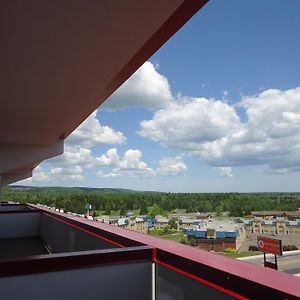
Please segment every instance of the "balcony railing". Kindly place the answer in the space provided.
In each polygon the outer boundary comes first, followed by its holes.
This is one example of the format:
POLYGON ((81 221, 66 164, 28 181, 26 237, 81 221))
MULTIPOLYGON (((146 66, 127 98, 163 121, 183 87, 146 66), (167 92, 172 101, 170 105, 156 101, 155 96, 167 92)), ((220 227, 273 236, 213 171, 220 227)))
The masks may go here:
POLYGON ((25 211, 0 213, 0 238, 38 237, 49 247, 51 254, 47 254, 9 258, 5 257, 0 260, 0 299, 98 299, 157 299, 161 300, 172 299, 176 300, 209 299, 300 299, 299 279, 287 274, 253 265, 170 241, 167 241, 121 228, 39 207, 28 205, 25 211))

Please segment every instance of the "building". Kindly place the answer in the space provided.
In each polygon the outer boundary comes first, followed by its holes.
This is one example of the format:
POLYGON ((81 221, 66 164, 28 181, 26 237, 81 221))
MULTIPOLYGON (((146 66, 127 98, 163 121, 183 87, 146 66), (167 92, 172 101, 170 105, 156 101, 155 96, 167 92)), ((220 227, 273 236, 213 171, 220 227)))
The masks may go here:
POLYGON ((246 236, 244 228, 242 224, 236 223, 232 221, 220 221, 213 219, 209 219, 208 221, 198 220, 192 220, 186 219, 185 226, 182 223, 180 226, 181 230, 187 234, 188 238, 194 240, 198 243, 198 247, 206 250, 220 252, 227 248, 231 248, 238 249, 242 244, 246 236))
POLYGON ((275 235, 295 235, 300 237, 300 219, 296 220, 291 220, 281 217, 277 217, 271 216, 273 217, 264 218, 260 217, 256 217, 252 219, 244 221, 244 226, 247 236, 262 234, 275 235))
POLYGON ((163 216, 159 215, 155 216, 151 221, 155 230, 160 230, 168 227, 169 225, 169 221, 171 221, 167 218, 163 216))
POLYGON ((122 218, 118 219, 118 226, 123 228, 138 232, 145 234, 147 234, 148 230, 147 222, 142 218, 140 217, 124 217, 126 218, 122 218))
POLYGON ((223 252, 224 249, 229 248, 236 249, 237 247, 236 240, 238 236, 238 231, 228 231, 211 229, 201 230, 185 229, 184 231, 187 235, 189 240, 193 240, 197 242, 197 247, 204 250, 218 252, 223 252))
POLYGON ((140 217, 136 217, 135 222, 136 223, 136 227, 135 231, 145 234, 149 233, 148 232, 148 224, 147 220, 143 219, 145 218, 140 217))
POLYGON ((295 220, 300 219, 300 210, 296 211, 252 211, 250 215, 248 216, 253 218, 255 217, 268 218, 282 218, 290 220, 295 220))
MULTIPOLYGON (((64 140, 77 126, 101 104, 160 47, 199 10, 206 4, 207 0, 172 0, 150 1, 143 0, 97 1, 10 0, 1 2, 1 19, 0 76, 1 80, 0 141, 0 187, 31 176, 34 168, 43 160, 63 153, 64 140)), ((40 206, 7 204, 2 206, 0 212, 0 300, 29 299, 33 300, 72 299, 94 299, 97 295, 104 299, 167 299, 198 299, 200 294, 204 299, 260 299, 266 296, 270 299, 300 299, 299 280, 292 276, 227 258, 118 227, 40 206)))
POLYGON ((201 220, 203 219, 192 219, 184 217, 180 217, 178 220, 178 229, 189 228, 199 228, 200 225, 207 225, 207 223, 203 221, 201 220))

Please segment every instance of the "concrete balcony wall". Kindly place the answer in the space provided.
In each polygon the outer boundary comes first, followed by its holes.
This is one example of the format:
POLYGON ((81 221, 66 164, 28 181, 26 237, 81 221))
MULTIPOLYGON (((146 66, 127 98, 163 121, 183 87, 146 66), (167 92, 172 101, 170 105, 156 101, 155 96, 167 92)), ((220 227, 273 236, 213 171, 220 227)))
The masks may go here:
POLYGON ((16 213, 11 212, 7 214, 0 214, 0 239, 17 238, 39 236, 39 229, 41 213, 34 212, 16 213))
POLYGON ((0 278, 0 299, 5 300, 17 300, 22 299, 41 300, 61 300, 70 299, 75 300, 98 299, 137 299, 150 300, 152 296, 151 279, 151 262, 138 262, 109 265, 97 267, 45 273, 0 278))
POLYGON ((27 207, 29 206, 24 205, 12 204, 2 204, 0 207, 0 212, 13 211, 23 211, 27 210, 30 211, 31 209, 27 207))
POLYGON ((0 238, 9 238, 20 237, 20 232, 25 236, 39 236, 50 245, 57 254, 18 257, 0 260, 0 299, 88 299, 151 299, 152 277, 155 281, 156 300, 228 299, 261 299, 267 295, 268 299, 300 299, 298 279, 286 274, 269 269, 263 268, 183 245, 101 223, 40 208, 40 212, 6 212, 0 214, 0 238), (155 273, 151 271, 152 262, 156 264, 155 273), (106 250, 91 250, 101 248, 106 250))
POLYGON ((212 287, 210 287, 199 282, 194 279, 188 277, 163 266, 156 264, 156 294, 157 300, 183 300, 206 299, 222 299, 227 300, 236 298, 221 292, 212 287))
POLYGON ((61 221, 53 218, 48 215, 37 212, 29 211, 9 211, 0 214, 0 240, 9 239, 31 238, 34 237, 39 238, 50 246, 53 253, 57 253, 92 250, 117 248, 114 244, 108 242, 104 239, 102 239, 61 221))
POLYGON ((93 235, 87 233, 81 230, 64 223, 51 217, 47 215, 43 214, 41 217, 39 232, 40 237, 50 246, 54 253, 58 253, 74 251, 94 250, 99 249, 107 249, 116 248, 116 246, 100 238, 93 235))

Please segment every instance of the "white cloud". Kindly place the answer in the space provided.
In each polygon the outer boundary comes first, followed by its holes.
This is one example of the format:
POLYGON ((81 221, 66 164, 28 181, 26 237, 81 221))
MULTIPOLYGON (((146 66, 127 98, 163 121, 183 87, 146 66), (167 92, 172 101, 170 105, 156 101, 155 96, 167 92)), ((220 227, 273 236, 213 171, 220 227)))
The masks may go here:
POLYGON ((165 176, 174 176, 179 175, 186 171, 187 169, 180 156, 172 157, 168 157, 162 158, 159 162, 159 167, 156 169, 150 168, 142 159, 142 151, 135 149, 130 149, 125 152, 122 158, 118 155, 116 148, 110 149, 104 154, 96 159, 100 167, 105 167, 109 169, 106 173, 101 170, 97 172, 97 176, 104 178, 112 178, 124 176, 134 177, 138 176, 142 177, 165 176))
POLYGON ((121 144, 126 142, 126 137, 121 133, 107 126, 102 126, 97 118, 97 111, 95 111, 66 139, 65 144, 64 153, 57 157, 48 160, 43 163, 43 168, 39 167, 34 170, 32 182, 39 182, 43 181, 47 182, 58 183, 71 181, 84 181, 84 171, 94 169, 97 162, 96 159, 92 154, 92 148, 97 145, 108 144, 121 144))
POLYGON ((111 144, 115 145, 120 144, 126 142, 126 138, 122 133, 111 128, 110 127, 101 125, 99 121, 96 116, 97 114, 97 109, 66 139, 66 144, 69 145, 81 146, 86 148, 90 148, 98 144, 111 144))
POLYGON ((140 122, 140 135, 158 142, 163 146, 186 151, 208 162, 212 166, 226 168, 219 170, 228 175, 233 174, 227 168, 235 166, 241 166, 264 165, 267 169, 277 172, 298 171, 300 167, 300 87, 284 91, 271 89, 251 97, 243 97, 239 103, 233 106, 218 100, 199 98, 187 98, 170 104, 154 113, 153 119, 140 122), (241 121, 234 108, 244 109, 248 119, 241 121))
POLYGON ((99 166, 114 168, 105 174, 103 171, 98 171, 98 176, 108 178, 108 177, 133 176, 153 176, 154 172, 153 169, 148 167, 146 163, 141 160, 142 156, 142 152, 139 150, 130 149, 125 152, 122 158, 120 158, 117 152, 117 149, 114 148, 110 149, 104 154, 96 159, 99 166))
POLYGON ((99 165, 101 166, 118 167, 119 167, 120 163, 120 158, 117 152, 117 149, 115 148, 111 148, 113 149, 109 149, 106 153, 101 156, 95 159, 97 160, 99 165))
POLYGON ((67 175, 65 174, 72 175, 81 175, 81 174, 83 170, 81 166, 75 165, 76 166, 64 167, 57 167, 51 168, 51 174, 56 175, 67 175))
POLYGON ((31 182, 33 177, 34 180, 39 182, 43 181, 47 181, 49 177, 47 173, 44 171, 42 167, 38 166, 37 166, 33 172, 33 176, 32 178, 29 178, 25 180, 30 180, 31 182))
POLYGON ((115 110, 126 107, 135 106, 140 106, 152 108, 158 108, 169 102, 172 98, 169 84, 167 78, 160 74, 157 70, 155 66, 150 62, 145 62, 117 91, 107 99, 107 101, 100 107, 111 110, 115 110))
POLYGON ((150 170, 145 162, 141 161, 142 154, 140 150, 136 150, 130 149, 126 151, 121 162, 120 163, 120 168, 124 170, 143 170, 147 169, 150 170))
POLYGON ((232 170, 232 168, 230 167, 219 167, 217 168, 219 171, 221 176, 225 177, 230 178, 234 176, 232 170))
POLYGON ((35 170, 33 174, 33 181, 41 181, 57 183, 72 181, 84 181, 84 175, 83 177, 84 170, 91 169, 94 167, 95 159, 92 155, 91 149, 85 148, 78 146, 74 146, 66 145, 64 153, 60 156, 47 160, 43 165, 43 171, 41 172, 35 170), (39 178, 44 178, 40 180, 39 178))
POLYGON ((139 133, 142 137, 147 137, 155 141, 159 141, 163 146, 191 151, 206 151, 207 143, 214 143, 219 140, 240 129, 242 125, 234 109, 227 104, 222 102, 203 98, 186 98, 180 101, 171 103, 166 107, 155 112, 152 120, 141 122, 141 129, 139 133))
POLYGON ((26 184, 35 183, 42 183, 40 182, 59 184, 57 183, 67 182, 72 181, 70 182, 79 181, 83 181, 84 178, 82 174, 82 168, 78 166, 67 167, 55 167, 39 166, 33 171, 33 175, 32 178, 28 178, 21 183, 28 183, 26 184))
POLYGON ((181 174, 187 170, 187 166, 183 163, 182 158, 179 156, 175 156, 177 157, 168 157, 162 158, 159 162, 159 167, 156 172, 156 174, 158 174, 162 176, 175 176, 181 174))
POLYGON ((51 165, 57 167, 62 167, 66 168, 72 166, 80 166, 85 168, 90 167, 94 164, 95 159, 92 155, 92 153, 91 149, 85 148, 78 146, 73 146, 67 145, 66 144, 64 153, 60 156, 51 159, 46 162, 51 165))

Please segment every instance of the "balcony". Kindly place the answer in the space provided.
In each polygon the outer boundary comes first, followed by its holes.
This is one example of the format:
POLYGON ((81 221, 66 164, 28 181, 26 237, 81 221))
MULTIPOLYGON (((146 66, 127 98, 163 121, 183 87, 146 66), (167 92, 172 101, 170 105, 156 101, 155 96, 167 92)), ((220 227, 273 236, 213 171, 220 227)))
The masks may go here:
POLYGON ((95 299, 99 298, 104 299, 171 299, 179 300, 202 299, 261 299, 267 295, 268 299, 300 299, 299 279, 277 271, 260 267, 169 241, 162 240, 117 227, 32 205, 4 205, 0 212, 0 299, 95 299))

